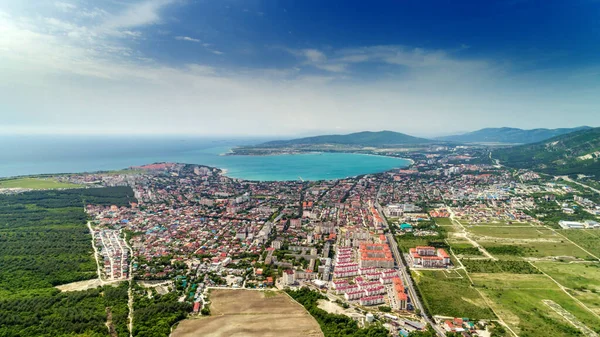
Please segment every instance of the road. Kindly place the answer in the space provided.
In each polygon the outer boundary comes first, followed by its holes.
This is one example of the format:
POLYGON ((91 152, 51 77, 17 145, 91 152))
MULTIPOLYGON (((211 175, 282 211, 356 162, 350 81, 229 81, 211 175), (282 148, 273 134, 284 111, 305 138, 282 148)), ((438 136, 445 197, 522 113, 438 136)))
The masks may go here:
POLYGON ((477 242, 469 237, 469 233, 461 222, 455 218, 455 214, 451 207, 448 206, 447 209, 450 215, 450 220, 455 223, 459 225, 462 231, 461 233, 455 233, 460 235, 460 237, 464 238, 470 242, 472 246, 476 247, 483 255, 495 261, 498 258, 496 258, 489 253, 486 249, 477 242))
POLYGON ((99 279, 101 284, 104 285, 105 282, 102 278, 102 274, 100 264, 98 257, 98 252, 97 248, 95 244, 95 235, 93 229, 91 225, 91 221, 87 221, 87 225, 92 237, 91 241, 94 252, 94 257, 96 262, 97 268, 98 279, 99 279))
POLYGON ((434 328, 438 336, 442 337, 445 336, 445 332, 438 326, 435 323, 429 316, 427 316, 423 306, 419 298, 416 294, 415 287, 411 277, 407 272, 399 251, 397 244, 392 234, 387 234, 386 236, 392 250, 397 266, 407 290, 412 304, 415 308, 420 310, 420 314, 423 319, 434 328))
POLYGON ((132 289, 133 285, 133 251, 128 242, 127 241, 126 236, 122 232, 122 228, 119 232, 119 236, 123 236, 123 240, 129 252, 130 259, 129 259, 128 282, 129 282, 128 295, 128 307, 129 311, 128 318, 129 323, 128 325, 129 333, 130 337, 133 337, 133 319, 134 309, 133 307, 134 301, 132 289))
POLYGON ((600 190, 594 188, 590 186, 584 184, 577 181, 573 180, 567 176, 559 176, 554 178, 560 178, 566 181, 574 183, 586 188, 587 188, 597 193, 600 193, 600 190))
MULTIPOLYGON (((397 267, 401 275, 404 284, 410 298, 413 306, 420 311, 421 316, 428 324, 432 326, 438 336, 443 337, 446 335, 444 330, 435 323, 427 314, 416 292, 414 284, 411 277, 407 272, 406 267, 399 251, 397 243, 394 237, 390 232, 386 236, 395 259, 397 267)), ((377 210, 380 214, 385 227, 389 228, 388 224, 380 204, 376 201, 375 205, 377 210)))

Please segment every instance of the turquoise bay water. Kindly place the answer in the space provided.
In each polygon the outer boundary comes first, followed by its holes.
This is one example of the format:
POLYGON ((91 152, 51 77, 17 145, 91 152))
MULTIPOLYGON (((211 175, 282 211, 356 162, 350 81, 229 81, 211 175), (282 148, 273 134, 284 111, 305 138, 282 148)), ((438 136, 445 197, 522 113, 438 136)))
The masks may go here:
POLYGON ((409 160, 388 157, 341 153, 315 153, 295 155, 260 156, 222 156, 234 146, 251 144, 264 141, 256 139, 214 139, 151 137, 132 136, 128 137, 38 136, 34 137, 16 136, 2 136, 0 140, 0 177, 48 173, 69 173, 119 169, 156 162, 178 162, 211 166, 227 170, 227 176, 251 180, 275 181, 304 179, 309 180, 336 179, 370 173, 375 173, 408 166, 409 160))

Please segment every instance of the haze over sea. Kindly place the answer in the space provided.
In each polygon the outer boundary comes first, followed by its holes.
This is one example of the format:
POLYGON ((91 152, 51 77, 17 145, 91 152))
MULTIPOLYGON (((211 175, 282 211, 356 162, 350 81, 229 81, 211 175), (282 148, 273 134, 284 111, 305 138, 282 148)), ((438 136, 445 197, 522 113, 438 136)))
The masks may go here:
POLYGON ((171 137, 129 136, 0 136, 0 177, 55 173, 68 173, 116 170, 138 165, 160 162, 177 162, 212 166, 227 170, 227 176, 251 180, 296 180, 300 177, 305 180, 337 179, 364 174, 381 172, 410 165, 408 160, 388 157, 341 153, 321 153, 294 155, 260 156, 221 156, 235 146, 259 143, 266 139, 218 139, 171 137))

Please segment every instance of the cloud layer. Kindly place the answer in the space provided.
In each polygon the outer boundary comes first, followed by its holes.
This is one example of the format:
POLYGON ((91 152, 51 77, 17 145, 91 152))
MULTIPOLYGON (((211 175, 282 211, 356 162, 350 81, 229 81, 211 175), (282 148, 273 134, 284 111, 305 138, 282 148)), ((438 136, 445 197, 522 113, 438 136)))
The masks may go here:
MULTIPOLYGON (((488 126, 553 127, 584 124, 599 124, 600 117, 590 117, 598 102, 594 69, 583 69, 577 72, 515 73, 512 62, 464 57, 465 46, 453 49, 427 49, 401 45, 381 45, 341 48, 321 47, 303 48, 265 46, 264 52, 283 49, 293 60, 289 65, 273 67, 250 67, 207 60, 164 62, 148 56, 138 48, 138 44, 166 37, 148 32, 148 27, 161 27, 172 19, 163 14, 169 8, 180 4, 172 0, 145 0, 128 4, 104 8, 77 2, 47 2, 44 15, 24 16, 26 12, 7 6, 8 10, 0 12, 0 99, 0 115, 4 122, 1 132, 128 133, 157 133, 275 135, 390 129, 420 135, 442 134, 488 126)), ((220 59, 229 56, 193 35, 175 35, 167 38, 210 52, 220 59)))

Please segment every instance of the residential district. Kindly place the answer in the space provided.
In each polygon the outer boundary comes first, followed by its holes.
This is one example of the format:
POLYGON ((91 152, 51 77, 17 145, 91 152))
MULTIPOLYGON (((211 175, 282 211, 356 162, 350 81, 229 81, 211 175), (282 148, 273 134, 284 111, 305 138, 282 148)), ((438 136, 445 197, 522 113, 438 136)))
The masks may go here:
POLYGON ((246 181, 227 177, 218 168, 174 163, 155 163, 116 173, 79 174, 58 177, 66 182, 95 186, 130 186, 136 194, 129 207, 87 205, 86 210, 92 219, 90 227, 102 278, 106 280, 136 279, 150 286, 157 285, 160 293, 179 292, 181 301, 192 301, 195 315, 211 303, 207 290, 215 287, 277 289, 308 287, 325 295, 344 314, 358 321, 361 326, 380 322, 394 336, 407 336, 412 332, 428 329, 441 336, 451 332, 466 336, 490 336, 495 329, 515 330, 501 315, 455 316, 441 314, 420 284, 420 278, 429 273, 466 280, 472 262, 498 260, 497 249, 487 249, 486 238, 497 236, 494 231, 512 226, 544 232, 566 228, 571 231, 599 229, 600 202, 586 188, 559 177, 542 176, 530 171, 508 169, 499 165, 477 163, 475 149, 435 149, 413 158, 414 163, 408 168, 332 181, 288 181, 282 182, 246 181))

